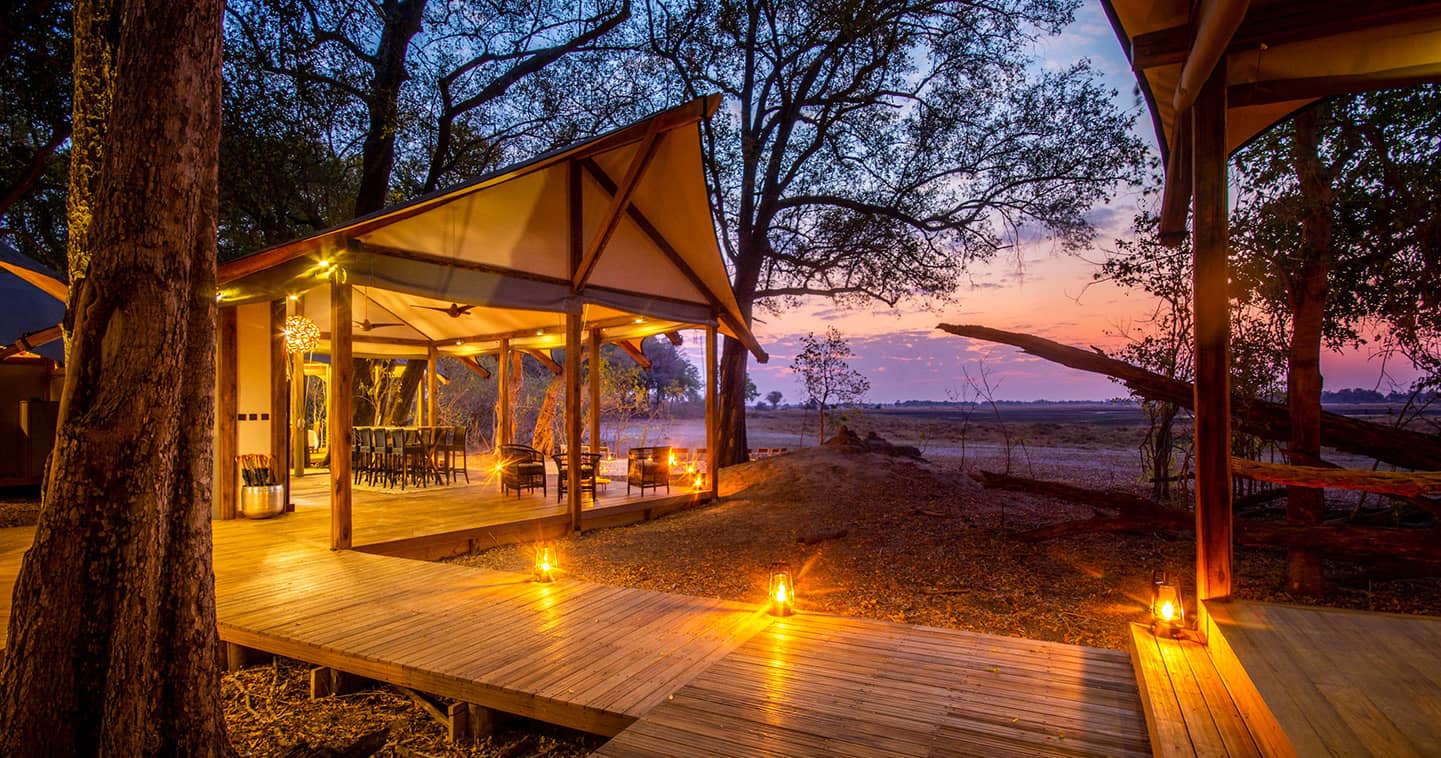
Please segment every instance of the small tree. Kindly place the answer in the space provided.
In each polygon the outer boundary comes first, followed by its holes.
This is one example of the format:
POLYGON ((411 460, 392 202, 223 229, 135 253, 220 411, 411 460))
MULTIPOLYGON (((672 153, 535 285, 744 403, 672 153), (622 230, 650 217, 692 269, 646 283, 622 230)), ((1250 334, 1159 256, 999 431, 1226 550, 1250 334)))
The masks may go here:
POLYGON ((772 410, 776 409, 784 396, 782 392, 778 390, 773 390, 766 394, 766 400, 770 405, 772 410))
POLYGON ((836 328, 831 326, 821 340, 812 332, 802 339, 803 349, 792 362, 792 369, 801 376, 808 403, 814 403, 820 412, 819 439, 822 444, 825 440, 825 413, 828 406, 858 401, 869 389, 869 380, 848 365, 847 359, 856 357, 836 328))

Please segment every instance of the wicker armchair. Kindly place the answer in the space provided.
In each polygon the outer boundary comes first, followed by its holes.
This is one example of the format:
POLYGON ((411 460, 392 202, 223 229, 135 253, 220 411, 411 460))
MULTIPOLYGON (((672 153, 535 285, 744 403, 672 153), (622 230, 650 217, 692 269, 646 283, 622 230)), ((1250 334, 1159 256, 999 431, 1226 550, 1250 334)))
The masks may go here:
POLYGON ((505 495, 513 488, 519 498, 523 489, 532 491, 537 487, 546 493, 546 477, 544 457, 541 452, 525 445, 503 444, 500 448, 500 458, 502 491, 505 495))
POLYGON ((631 448, 628 453, 627 472, 627 494, 629 495, 632 487, 639 487, 643 496, 647 487, 654 490, 664 485, 670 493, 670 464, 669 460, 671 448, 667 446, 631 448))
MULTIPOLYGON (((602 458, 600 453, 587 453, 580 453, 581 464, 580 475, 580 490, 583 494, 588 492, 594 501, 596 494, 597 474, 602 458)), ((557 454, 553 456, 558 470, 558 500, 563 499, 568 488, 568 454, 557 454)))

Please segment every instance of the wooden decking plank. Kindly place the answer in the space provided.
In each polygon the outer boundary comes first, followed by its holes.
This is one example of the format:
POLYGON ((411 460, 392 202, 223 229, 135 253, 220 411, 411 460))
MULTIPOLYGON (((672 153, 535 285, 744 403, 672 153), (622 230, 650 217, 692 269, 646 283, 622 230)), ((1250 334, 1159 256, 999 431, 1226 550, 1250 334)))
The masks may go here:
POLYGON ((1194 747, 1156 637, 1148 629, 1133 623, 1130 628, 1130 642, 1152 749, 1157 756, 1199 755, 1194 747))

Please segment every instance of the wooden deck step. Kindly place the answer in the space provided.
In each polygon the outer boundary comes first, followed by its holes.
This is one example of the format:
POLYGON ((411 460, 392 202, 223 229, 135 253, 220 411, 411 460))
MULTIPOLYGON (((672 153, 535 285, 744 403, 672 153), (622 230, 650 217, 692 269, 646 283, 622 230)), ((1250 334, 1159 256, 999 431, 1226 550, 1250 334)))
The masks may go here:
POLYGON ((775 622, 666 699, 593 755, 602 756, 897 756, 1087 756, 1143 756, 1149 753, 1140 701, 1125 655, 1115 651, 859 619, 803 614, 775 622))
POLYGON ((1132 624, 1130 631, 1130 653, 1140 691, 1153 753, 1158 756, 1256 756, 1262 753, 1204 646, 1194 642, 1155 636, 1146 625, 1132 624))
POLYGON ((1279 755, 1366 755, 1411 756, 1441 755, 1441 618, 1387 614, 1233 600, 1225 602, 1206 601, 1210 655, 1264 753, 1279 755))

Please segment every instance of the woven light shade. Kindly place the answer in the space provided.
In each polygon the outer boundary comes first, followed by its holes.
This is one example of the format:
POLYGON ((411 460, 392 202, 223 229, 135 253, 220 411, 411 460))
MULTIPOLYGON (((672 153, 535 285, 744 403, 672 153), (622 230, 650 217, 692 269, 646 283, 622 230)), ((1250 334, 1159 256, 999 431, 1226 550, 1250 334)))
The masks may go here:
POLYGON ((291 315, 286 318, 282 332, 287 352, 293 354, 313 351, 318 345, 321 334, 319 327, 310 319, 301 315, 291 315))

